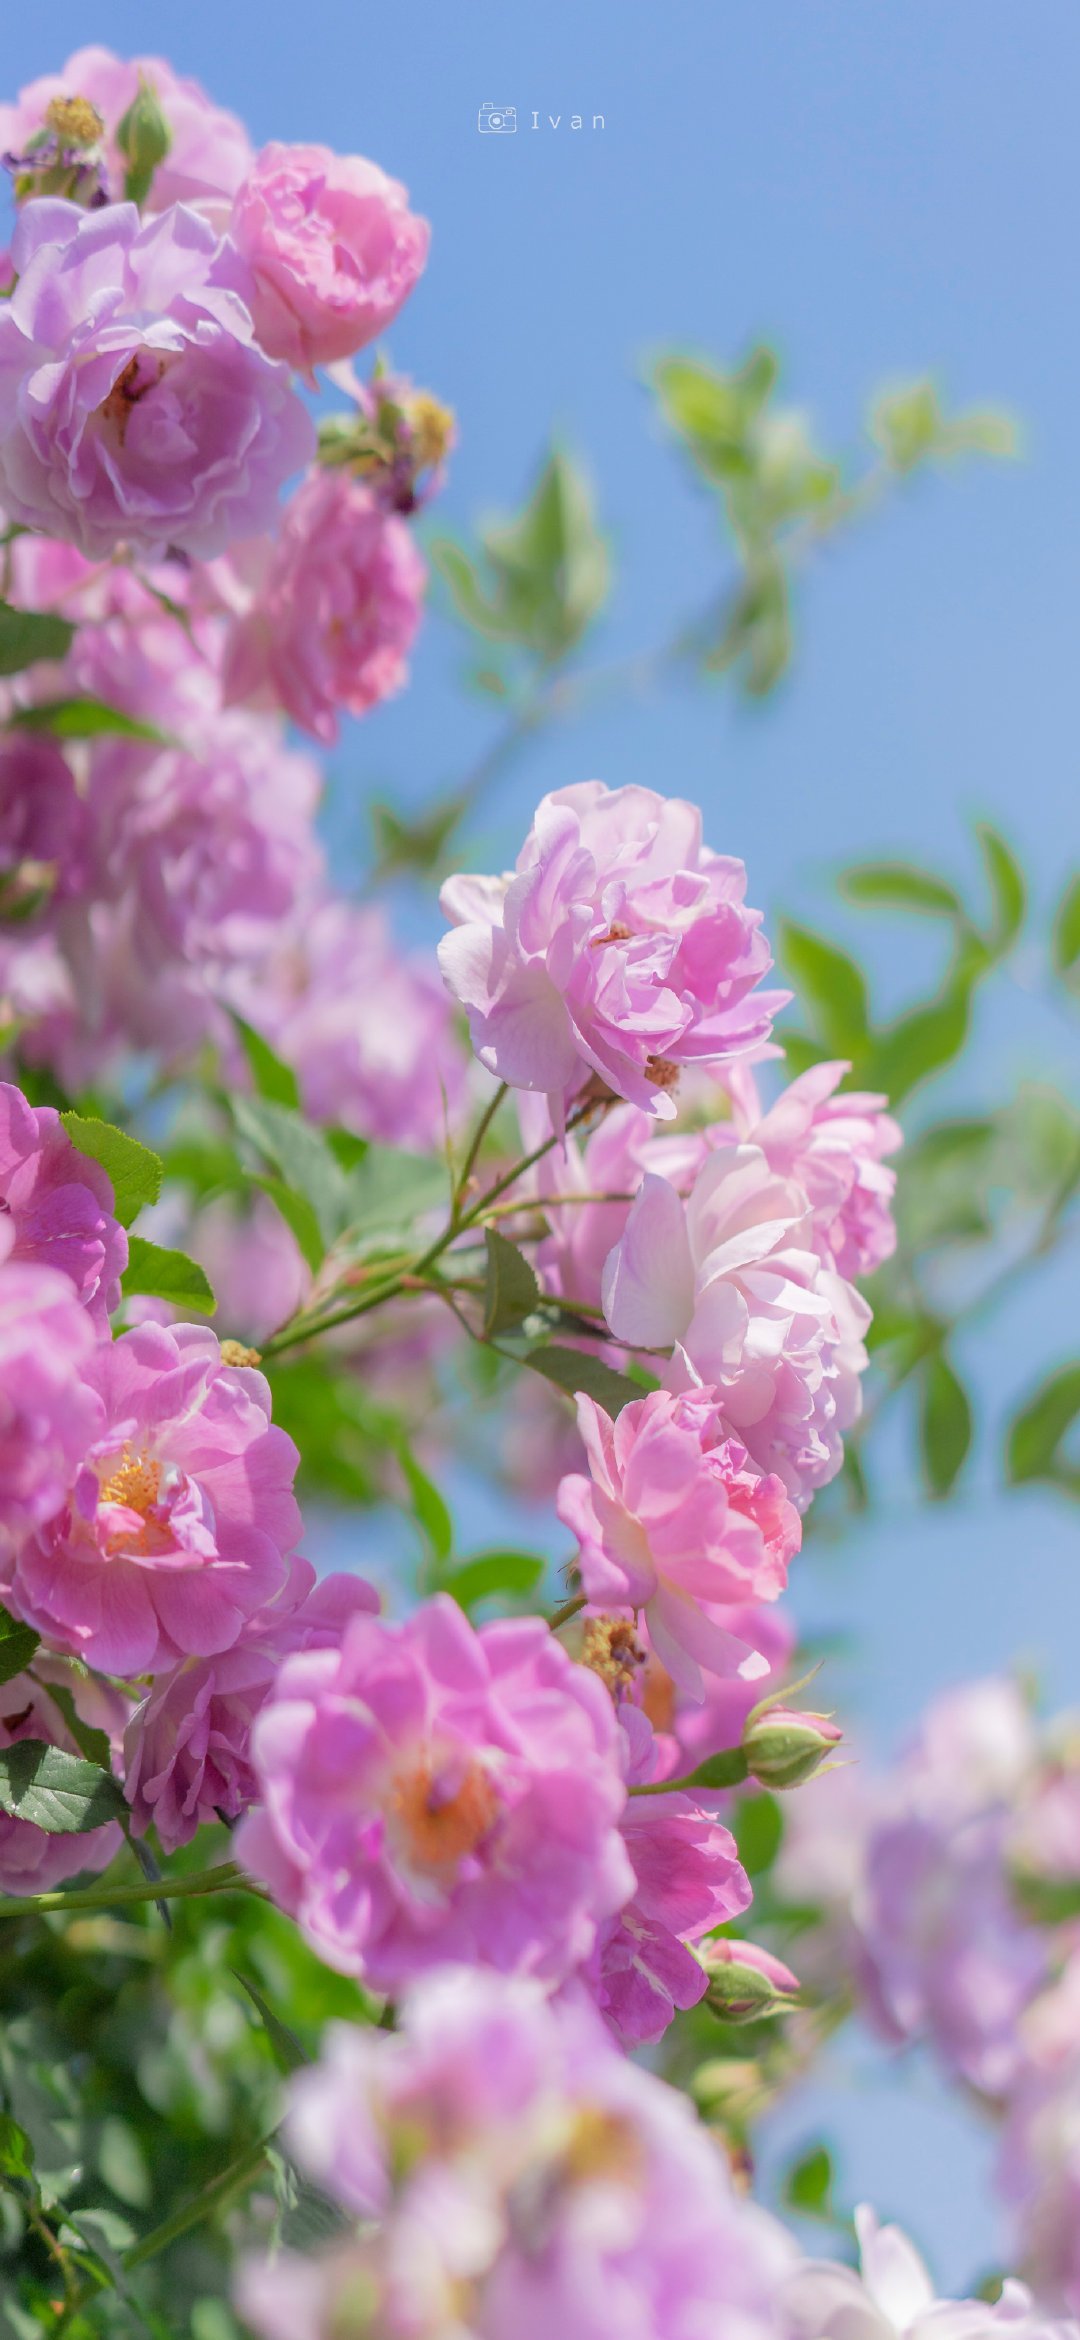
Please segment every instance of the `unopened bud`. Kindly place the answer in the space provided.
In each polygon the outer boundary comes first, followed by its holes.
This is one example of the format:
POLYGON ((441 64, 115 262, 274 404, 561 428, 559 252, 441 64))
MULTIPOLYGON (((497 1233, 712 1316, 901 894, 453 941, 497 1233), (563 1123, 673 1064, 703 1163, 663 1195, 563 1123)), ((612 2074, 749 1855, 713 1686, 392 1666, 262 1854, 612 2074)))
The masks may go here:
POLYGON ((796 1977, 778 1958, 756 1945, 739 1939, 723 1938, 704 1944, 699 1952, 709 1977, 707 2004, 728 2023, 738 2025, 760 2021, 791 2010, 801 1989, 796 1977))
POLYGON ((152 85, 140 76, 138 89, 132 103, 123 116, 116 131, 116 143, 127 164, 124 193, 128 200, 141 204, 149 192, 155 171, 169 153, 172 141, 168 124, 152 85))
POLYGON ((766 1704, 751 1711, 743 1731, 742 1746, 751 1776, 762 1786, 771 1790, 793 1789, 811 1778, 842 1739, 842 1731, 829 1716, 766 1704))

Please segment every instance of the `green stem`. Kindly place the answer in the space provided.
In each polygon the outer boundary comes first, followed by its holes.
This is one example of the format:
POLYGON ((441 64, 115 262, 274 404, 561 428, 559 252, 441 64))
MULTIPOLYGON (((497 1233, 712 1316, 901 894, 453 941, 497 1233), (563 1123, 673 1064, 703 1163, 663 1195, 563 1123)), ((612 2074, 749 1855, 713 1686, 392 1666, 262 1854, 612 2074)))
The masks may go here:
POLYGON ((582 1594, 568 1599, 551 1616, 548 1621, 549 1627, 552 1632, 559 1630, 561 1626, 570 1621, 586 1604, 586 1596, 582 1594))
MULTIPOLYGON (((273 2138, 269 2135, 237 2157, 191 2201, 185 2204, 123 2253, 121 2263, 126 2273, 134 2271, 198 2226, 259 2175, 265 2166, 273 2138)), ((73 2317, 102 2290, 103 2285, 95 2280, 87 2280, 68 2299, 58 2320, 52 2328, 55 2340, 61 2340, 73 2317)))
POLYGON ((36 1895, 0 1897, 0 1918, 113 1909, 121 1906, 211 1895, 223 1891, 239 1891, 260 1894, 263 1890, 247 1878, 235 1863, 230 1862, 190 1874, 99 1885, 71 1891, 58 1890, 36 1895))
POLYGON ((453 1215, 457 1216, 485 1137, 509 1091, 507 1082, 501 1082, 478 1121, 470 1142, 454 1189, 453 1204, 453 1215))

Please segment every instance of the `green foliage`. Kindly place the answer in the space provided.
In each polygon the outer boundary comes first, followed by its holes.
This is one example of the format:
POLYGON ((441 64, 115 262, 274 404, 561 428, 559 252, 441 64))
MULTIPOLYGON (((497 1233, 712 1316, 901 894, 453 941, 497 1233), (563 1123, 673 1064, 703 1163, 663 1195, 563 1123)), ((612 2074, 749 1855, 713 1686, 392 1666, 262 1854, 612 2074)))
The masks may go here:
POLYGON ((203 1269, 180 1250, 160 1246, 137 1236, 129 1237, 129 1261, 121 1281, 125 1301, 139 1295, 166 1300, 185 1314, 191 1312, 213 1314, 216 1307, 214 1292, 203 1269))
POLYGON ((972 1413, 970 1401, 950 1361, 939 1348, 928 1358, 922 1375, 920 1429, 923 1464, 929 1493, 938 1500, 951 1494, 968 1453, 972 1436, 972 1413))
POLYGON ((112 1184, 115 1214, 123 1226, 128 1227, 141 1210, 158 1201, 163 1177, 163 1163, 156 1153, 126 1132, 107 1122, 67 1110, 60 1117, 76 1149, 99 1163, 105 1170, 112 1184))
POLYGON ((232 1021, 246 1058, 256 1093, 259 1097, 295 1111, 300 1109, 299 1087, 295 1073, 277 1054, 266 1039, 236 1011, 232 1011, 232 1021))
POLYGON ((1007 1437, 1007 1471, 1013 1485, 1040 1479, 1080 1498, 1080 1459, 1070 1459, 1066 1442, 1080 1414, 1080 1363, 1071 1363, 1051 1373, 1014 1417, 1007 1437))
POLYGON ((496 1231, 488 1227, 485 1234, 486 1256, 486 1273, 483 1326, 485 1334, 490 1337, 522 1324, 540 1305, 542 1296, 533 1268, 520 1251, 496 1231))
POLYGON ((24 611, 0 600, 0 677, 20 672, 41 660, 60 660, 66 655, 74 638, 75 625, 50 613, 24 611))
POLYGON ((13 726, 26 730, 47 732, 59 740, 83 740, 107 736, 115 736, 156 744, 167 744, 166 735, 157 728, 93 697, 80 696, 39 703, 17 711, 11 718, 13 726))
POLYGON ((502 1550, 481 1553, 462 1563, 442 1579, 442 1589, 450 1593, 466 1612, 494 1597, 522 1600, 534 1592, 544 1576, 546 1565, 541 1556, 502 1550))
POLYGON ((521 1362, 570 1396, 582 1392, 592 1397, 613 1419, 627 1402, 641 1398, 644 1389, 639 1382, 615 1370, 593 1353, 548 1344, 531 1347, 523 1353, 521 1362))
POLYGON ((0 1687, 22 1672, 32 1659, 40 1638, 36 1631, 11 1615, 6 1608, 0 1605, 0 1687))
POLYGON ((608 585, 608 553, 595 518, 591 492, 585 476, 565 452, 556 448, 549 454, 526 505, 514 519, 489 523, 480 530, 481 558, 479 564, 449 539, 436 539, 430 550, 458 615, 469 627, 490 639, 519 645, 545 664, 555 664, 575 648, 605 601, 608 585))
POLYGON ((834 2177, 831 2155, 823 2142, 803 2152, 789 2169, 783 2182, 783 2201, 792 2209, 804 2215, 832 2221, 832 2192, 834 2177))
POLYGON ((149 194, 156 169, 166 158, 173 144, 169 125, 152 84, 140 72, 137 93, 116 128, 116 143, 126 162, 124 193, 126 200, 142 205, 149 194))
POLYGON ((26 1738, 0 1749, 0 1809, 13 1817, 24 1819, 49 1834, 82 1834, 122 1816, 126 1810, 122 1791, 110 1773, 81 1757, 42 1741, 26 1738))
POLYGON ((1008 414, 993 408, 974 408, 950 417, 942 407, 936 387, 928 376, 884 391, 874 400, 870 412, 870 431, 892 469, 904 475, 928 460, 946 460, 973 454, 1007 459, 1017 452, 1017 429, 1008 414))
POLYGON ((1054 922, 1052 945, 1053 963, 1056 971, 1063 976, 1073 975, 1080 961, 1080 872, 1069 880, 1063 892, 1054 922))

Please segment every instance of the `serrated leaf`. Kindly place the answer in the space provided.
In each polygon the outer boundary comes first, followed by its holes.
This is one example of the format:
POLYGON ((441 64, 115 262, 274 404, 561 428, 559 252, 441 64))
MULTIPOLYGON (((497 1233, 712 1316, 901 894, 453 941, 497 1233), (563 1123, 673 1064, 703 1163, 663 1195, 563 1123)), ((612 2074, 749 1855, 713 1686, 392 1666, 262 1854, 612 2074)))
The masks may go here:
POLYGON ((485 1599, 499 1594, 519 1598, 532 1592, 545 1574, 546 1562, 538 1556, 510 1551, 494 1551, 477 1555, 463 1563, 443 1579, 443 1588, 467 1611, 485 1599))
POLYGON ((255 1984, 244 1973, 234 1969, 236 1979, 249 1998, 258 2015, 272 2051, 278 2069, 286 2078, 305 2066, 310 2060, 292 2031, 278 2016, 255 1984))
POLYGON ((27 1821, 50 1834, 82 1834, 123 1817, 127 1811, 122 1791, 110 1773, 82 1758, 47 1743, 27 1738, 0 1750, 0 1810, 27 1821))
POLYGON ((255 1174, 251 1183, 269 1197, 290 1229, 310 1271, 317 1273, 326 1254, 326 1246, 315 1211, 307 1198, 274 1176, 255 1174))
POLYGON ((950 1495, 968 1454, 972 1437, 972 1411, 966 1392, 950 1362, 940 1350, 929 1358, 922 1375, 920 1437, 924 1469, 929 1491, 934 1498, 942 1499, 950 1495))
POLYGON ((141 1210, 157 1201, 161 1190, 164 1166, 159 1156, 139 1140, 110 1123, 64 1109, 60 1118, 76 1149, 96 1161, 104 1168, 112 1184, 116 1216, 125 1227, 129 1226, 141 1210))
POLYGON ((994 919, 990 947, 998 956, 1007 950, 1021 928, 1026 910, 1027 888, 1023 873, 1015 857, 999 833, 987 822, 976 823, 976 834, 983 857, 994 903, 994 919))
POLYGON ((36 1631, 11 1615, 6 1608, 0 1606, 0 1687, 22 1672, 32 1659, 38 1646, 40 1637, 36 1631))
POLYGON ((553 1344, 537 1346, 523 1353, 520 1361, 571 1397, 581 1392, 590 1396, 614 1419, 626 1404, 643 1396, 642 1385, 610 1367, 591 1352, 578 1351, 553 1344))
POLYGON ((485 1231, 486 1265, 484 1316, 484 1333, 491 1336, 520 1324, 540 1306, 542 1295, 532 1266, 515 1246, 495 1230, 490 1228, 485 1231))
POLYGON ((0 675, 5 676, 20 672, 40 660, 61 660, 70 648, 76 630, 73 624, 51 613, 25 611, 0 600, 0 675))
POLYGON ((278 1055, 261 1033, 234 1010, 229 1012, 245 1055, 257 1095, 296 1111, 300 1108, 299 1088, 295 1072, 278 1055))
POLYGON ((139 1295, 159 1298, 182 1310, 192 1310, 213 1315, 216 1305, 213 1289, 203 1269, 180 1250, 161 1246, 133 1235, 129 1240, 129 1262, 122 1278, 122 1290, 125 1300, 139 1295))
POLYGON ((168 745, 168 736, 155 726, 93 697, 79 696, 38 704, 18 710, 11 718, 13 725, 25 730, 44 731, 61 740, 80 740, 111 735, 161 746, 168 745))
POLYGON ((952 917, 961 916, 963 907, 959 896, 951 886, 931 873, 909 864, 878 862, 854 865, 842 871, 838 881, 839 891, 844 898, 856 904, 908 910, 926 914, 952 917))
POLYGON ((1068 1364, 1050 1375, 1016 1415, 1008 1433, 1006 1452, 1007 1477, 1013 1485, 1033 1480, 1047 1480, 1080 1497, 1080 1468, 1067 1461, 1062 1452, 1065 1439, 1080 1415, 1080 1363, 1068 1364))
POLYGON ((868 1005, 866 983, 861 970, 846 952, 806 929, 784 919, 780 931, 781 954, 801 999, 812 1002, 821 1033, 832 1049, 848 1058, 865 1046, 868 1027, 868 1005))
POLYGON ((1052 950, 1053 964, 1058 974, 1069 974, 1080 960, 1080 872, 1066 884, 1056 915, 1053 930, 1052 950))
POLYGON ((321 1132, 294 1110, 265 1098, 234 1096, 229 1101, 239 1132, 281 1177, 285 1185, 304 1197, 313 1210, 325 1243, 328 1247, 349 1221, 349 1183, 321 1132))

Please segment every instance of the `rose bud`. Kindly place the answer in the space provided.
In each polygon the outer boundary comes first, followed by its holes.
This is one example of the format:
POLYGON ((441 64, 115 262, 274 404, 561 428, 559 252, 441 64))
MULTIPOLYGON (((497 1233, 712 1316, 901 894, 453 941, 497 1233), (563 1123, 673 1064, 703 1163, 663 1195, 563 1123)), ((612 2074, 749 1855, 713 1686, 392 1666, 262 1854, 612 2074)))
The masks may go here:
POLYGON ((818 1771, 827 1755, 840 1743, 843 1733, 829 1716, 772 1705, 753 1709, 744 1728, 742 1746, 751 1776, 762 1786, 771 1790, 789 1790, 807 1781, 818 1771))
POLYGON ((707 2002, 715 2013, 730 2024, 739 2025, 760 2021, 791 2010, 801 1989, 797 1978, 780 1960, 762 1948, 742 1939, 718 1938, 701 1946, 699 1953, 709 1975, 707 2002))

